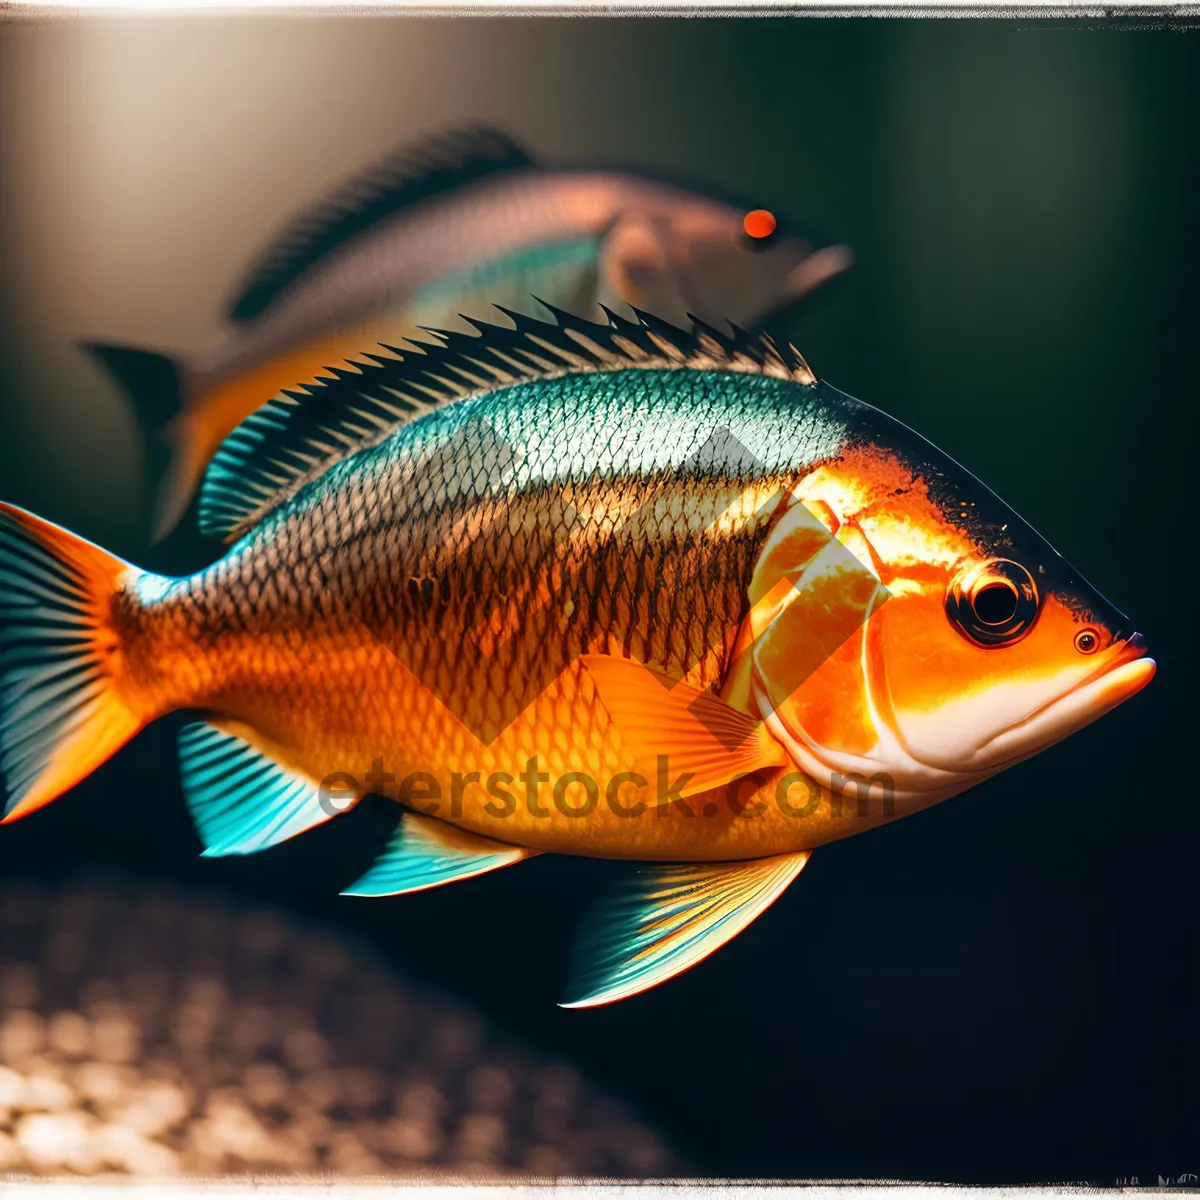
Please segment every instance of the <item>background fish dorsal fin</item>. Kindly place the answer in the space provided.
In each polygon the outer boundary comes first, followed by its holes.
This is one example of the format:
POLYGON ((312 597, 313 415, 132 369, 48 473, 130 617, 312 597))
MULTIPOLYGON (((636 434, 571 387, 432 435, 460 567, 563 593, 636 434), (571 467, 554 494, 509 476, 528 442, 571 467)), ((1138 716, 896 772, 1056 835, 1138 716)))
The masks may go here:
POLYGON ((472 127, 401 146, 370 166, 366 171, 287 224, 253 268, 230 308, 229 319, 239 323, 255 319, 293 282, 342 243, 381 222, 395 212, 488 175, 534 165, 531 156, 503 133, 487 127, 472 127))
POLYGON ((626 369, 714 369, 772 376, 810 386, 816 379, 794 346, 781 351, 767 335, 751 335, 735 328, 727 336, 697 321, 688 332, 642 312, 634 322, 608 312, 609 324, 595 323, 545 305, 557 321, 545 321, 500 308, 514 323, 513 327, 470 320, 478 335, 435 330, 443 344, 412 343, 406 348, 384 347, 389 356, 367 354, 342 368, 329 368, 329 378, 305 387, 283 391, 242 422, 225 440, 208 466, 200 489, 199 522, 205 535, 233 541, 335 463, 380 443, 406 423, 446 404, 524 382, 574 373, 626 369))

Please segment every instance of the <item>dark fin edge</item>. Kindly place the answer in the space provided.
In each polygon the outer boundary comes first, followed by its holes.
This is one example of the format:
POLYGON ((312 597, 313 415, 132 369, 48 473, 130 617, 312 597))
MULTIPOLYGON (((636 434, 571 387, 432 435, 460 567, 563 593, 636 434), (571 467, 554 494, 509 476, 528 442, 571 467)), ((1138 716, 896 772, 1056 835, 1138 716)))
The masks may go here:
POLYGON ((285 289, 344 242, 368 230, 399 211, 487 176, 534 165, 531 156, 504 134, 485 125, 446 133, 396 148, 313 207, 288 223, 258 260, 231 305, 228 316, 236 323, 249 322, 263 313, 285 289))
POLYGON ((122 388, 131 402, 142 436, 145 467, 155 499, 155 516, 151 536, 154 542, 160 541, 177 524, 188 501, 189 491, 178 479, 180 447, 172 440, 170 425, 180 413, 184 399, 184 382, 182 370, 169 356, 137 347, 80 340, 77 345, 95 359, 122 388))

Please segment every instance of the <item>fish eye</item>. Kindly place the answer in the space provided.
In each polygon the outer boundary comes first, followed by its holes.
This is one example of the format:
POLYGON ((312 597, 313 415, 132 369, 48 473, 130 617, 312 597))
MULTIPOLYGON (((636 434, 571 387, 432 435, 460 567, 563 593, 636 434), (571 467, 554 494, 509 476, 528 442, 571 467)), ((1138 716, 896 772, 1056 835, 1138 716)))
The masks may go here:
POLYGON ((996 558, 973 565, 958 575, 947 590, 946 611, 950 620, 962 634, 977 645, 990 648, 1010 645, 1026 635, 1035 621, 1039 610, 1039 594, 1032 576, 1022 565, 1011 560, 996 558))
POLYGON ((1075 647, 1081 654, 1091 654, 1099 647, 1099 639, 1095 631, 1091 629, 1085 629, 1077 633, 1074 640, 1075 647))
POLYGON ((743 234, 742 243, 745 248, 754 251, 762 251, 768 249, 777 242, 778 223, 773 213, 765 209, 756 209, 745 213, 742 224, 743 234))
POLYGON ((1010 620, 1016 612, 1018 601, 1017 589, 1009 580, 989 581, 974 591, 971 596, 971 605, 978 620, 985 625, 1000 625, 1010 620))
POLYGON ((775 232, 777 225, 776 219, 772 213, 765 209, 755 209, 746 214, 743 221, 743 227, 747 236, 756 239, 765 239, 775 232))

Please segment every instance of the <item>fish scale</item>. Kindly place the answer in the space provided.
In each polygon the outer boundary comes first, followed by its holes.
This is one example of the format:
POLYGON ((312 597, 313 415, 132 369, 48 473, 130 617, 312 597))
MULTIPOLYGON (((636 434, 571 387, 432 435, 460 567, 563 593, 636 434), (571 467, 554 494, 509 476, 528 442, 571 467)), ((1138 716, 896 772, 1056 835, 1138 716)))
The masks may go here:
MULTIPOLYGON (((477 406, 466 401, 442 422, 441 443, 415 424, 342 464, 306 488, 213 568, 172 588, 143 614, 153 635, 141 641, 147 674, 189 679, 190 696, 159 694, 160 705, 210 706, 247 721, 316 779, 344 770, 361 778, 376 757, 396 771, 473 769, 479 756, 471 731, 491 741, 525 712, 519 728, 498 740, 490 756, 514 774, 534 755, 555 775, 595 768, 590 747, 580 757, 560 727, 565 716, 596 731, 596 743, 614 742, 598 775, 628 769, 589 681, 579 678, 578 657, 618 643, 633 656, 677 679, 696 668, 699 687, 719 683, 747 605, 745 589, 767 524, 757 513, 763 498, 788 486, 792 477, 763 465, 740 477, 671 471, 670 461, 687 462, 719 422, 755 420, 762 441, 792 446, 820 445, 810 433, 818 419, 830 444, 829 420, 800 401, 802 393, 777 380, 754 380, 764 394, 751 406, 734 380, 681 371, 666 378, 675 402, 647 414, 609 449, 614 467, 578 485, 569 472, 593 460, 614 412, 628 415, 630 384, 643 391, 642 372, 552 380, 541 397, 516 386, 477 406), (543 430, 549 447, 563 446, 566 464, 507 485, 502 497, 505 518, 468 537, 454 532, 478 507, 495 505, 497 472, 467 452, 434 458, 430 471, 415 467, 477 419, 486 419, 502 444, 525 444, 530 426, 543 430), (562 545, 572 544, 572 569, 555 581, 550 600, 523 613, 516 632, 482 656, 479 633, 509 599, 562 565, 562 545), (678 411, 701 402, 709 409, 705 422, 691 421, 690 437, 665 450, 658 428, 677 431, 678 411), (741 502, 730 536, 710 538, 703 531, 752 483, 754 499, 741 502), (437 561, 431 604, 414 584, 413 567, 437 561), (618 499, 642 519, 611 527, 618 499), (297 658, 287 636, 302 629, 306 654, 297 658), (312 610, 289 601, 302 593, 315 598, 312 610), (448 734, 429 736, 447 724, 439 704, 453 716, 448 734), (622 473, 620 463, 641 460, 641 471, 622 473), (414 712, 409 726, 395 720, 396 711, 414 712), (184 659, 199 678, 174 665, 184 659), (679 522, 682 511, 705 519, 679 522), (304 546, 332 548, 306 556, 304 546), (357 681, 347 689, 347 665, 357 681)), ((553 810, 538 840, 574 821, 553 810)))
MULTIPOLYGON (((443 423, 448 441, 472 421, 487 420, 498 436, 513 445, 526 438, 528 427, 556 424, 567 465, 552 482, 529 478, 502 496, 509 524, 529 532, 524 537, 489 531, 455 542, 454 528, 497 497, 489 465, 468 454, 439 457, 424 476, 414 464, 414 449, 428 455, 418 426, 410 426, 382 445, 348 460, 308 488, 231 553, 239 573, 237 589, 271 577, 271 560, 286 581, 279 594, 293 594, 295 583, 283 564, 302 560, 301 546, 337 545, 336 554, 317 556, 317 574, 305 586, 331 612, 351 613, 468 720, 463 668, 475 667, 479 652, 474 630, 482 628, 504 598, 559 564, 559 547, 577 538, 586 546, 575 578, 556 591, 554 612, 546 605, 534 612, 522 638, 508 640, 498 662, 507 671, 537 672, 530 655, 550 659, 554 674, 574 656, 614 638, 646 663, 682 677, 704 651, 722 642, 745 614, 745 588, 762 530, 747 524, 741 536, 706 546, 699 530, 681 532, 672 507, 716 517, 750 479, 677 477, 660 463, 649 474, 621 471, 621 458, 644 457, 641 442, 657 437, 653 416, 611 451, 616 466, 589 486, 571 482, 570 473, 590 460, 611 411, 625 411, 628 375, 589 376, 582 404, 559 394, 577 389, 580 380, 552 381, 541 398, 518 386, 486 405, 465 404, 443 423), (658 521, 643 522, 627 544, 578 512, 599 509, 605 497, 619 497, 640 512, 667 507, 658 521), (438 559, 434 605, 414 601, 413 567, 438 559), (557 613, 569 598, 573 617, 561 630, 557 613), (705 586, 704 571, 721 583, 717 591, 705 586), (369 492, 380 498, 372 506, 360 498, 369 492)), ((764 437, 803 446, 803 430, 812 420, 783 386, 766 379, 776 395, 753 415, 764 437)), ((683 373, 671 377, 682 403, 705 404, 713 423, 746 419, 745 403, 731 386, 725 413, 716 404, 708 380, 683 373)), ((221 618, 216 635, 225 637, 230 566, 219 564, 188 587, 221 618)), ((763 467, 758 470, 759 489, 766 495, 787 487, 791 479, 763 467)), ((252 606, 256 623, 290 619, 261 603, 252 606)), ((672 457, 685 462, 697 446, 681 441, 672 457)), ((719 658, 704 678, 705 685, 717 678, 725 663, 719 658)), ((702 443, 702 424, 691 435, 702 443)))
POLYGON ((0 505, 0 753, 12 794, 6 821, 53 800, 157 716, 182 707, 206 714, 180 731, 181 782, 207 855, 253 854, 323 823, 374 790, 397 799, 405 812, 383 853, 348 893, 387 896, 471 878, 545 851, 675 865, 649 866, 610 905, 586 950, 571 1005, 606 1003, 648 988, 695 964, 759 916, 803 869, 813 848, 933 805, 1055 742, 1141 689, 1155 671, 1140 635, 981 483, 902 425, 816 380, 801 358, 748 335, 678 330, 652 317, 600 326, 558 313, 555 325, 524 317, 410 356, 374 359, 268 402, 228 438, 206 475, 199 511, 205 530, 235 543, 220 562, 186 580, 152 576, 12 505, 0 505))

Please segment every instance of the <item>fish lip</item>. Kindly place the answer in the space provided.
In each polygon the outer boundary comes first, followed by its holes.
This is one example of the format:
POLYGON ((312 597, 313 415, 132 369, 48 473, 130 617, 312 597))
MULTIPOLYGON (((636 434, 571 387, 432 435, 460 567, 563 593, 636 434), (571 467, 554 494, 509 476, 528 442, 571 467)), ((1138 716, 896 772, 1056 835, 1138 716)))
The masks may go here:
POLYGON ((1084 718, 1064 728, 1061 735, 1006 758, 988 761, 988 773, 1001 771, 1030 757, 1095 720, 1134 695, 1151 681, 1158 668, 1155 660, 1147 656, 1147 641, 1141 634, 1135 632, 1127 638, 1118 655, 1092 672, 1068 692, 1045 703, 1017 722, 1003 730, 976 751, 976 755, 985 754, 989 747, 1053 715, 1055 711, 1079 710, 1084 718), (1104 698, 1101 703, 1089 708, 1080 702, 1091 696, 1104 698))
POLYGON ((1047 709, 1077 693, 1094 682, 1111 674, 1121 667, 1145 657, 1148 648, 1146 639, 1137 631, 1126 638, 1124 644, 1110 661, 1100 664, 1065 695, 1048 701, 1015 725, 1013 729, 1031 720, 1047 709))
POLYGON ((854 263, 853 251, 847 245, 837 244, 816 249, 806 256, 790 270, 784 281, 783 292, 785 299, 794 301, 808 295, 825 282, 849 269, 854 263))
POLYGON ((889 765, 869 757, 839 754, 789 726, 778 712, 764 714, 772 730, 794 760, 810 757, 829 771, 868 770, 882 766, 903 775, 902 791, 930 799, 959 792, 1035 755, 1116 707, 1149 683, 1156 669, 1155 661, 1146 656, 1147 641, 1140 633, 1131 634, 1113 657, 1099 665, 1069 691, 1046 702, 975 749, 958 767, 953 768, 926 761, 913 752, 888 722, 888 729, 910 761, 889 765), (1055 710, 1075 718, 1065 721, 1057 736, 1037 739, 1003 758, 989 758, 989 752, 1005 739, 1019 738, 1020 731, 1055 717, 1055 710), (1100 698, 1101 703, 1087 703, 1090 697, 1100 698))
POLYGON ((1138 660, 1146 655, 1147 647, 1146 639, 1139 633, 1135 632, 1127 637, 1115 656, 1107 662, 1102 662, 1065 695, 1046 702, 1017 723, 1014 728, 1032 719, 1048 708, 1072 695, 1127 663, 1138 660))

